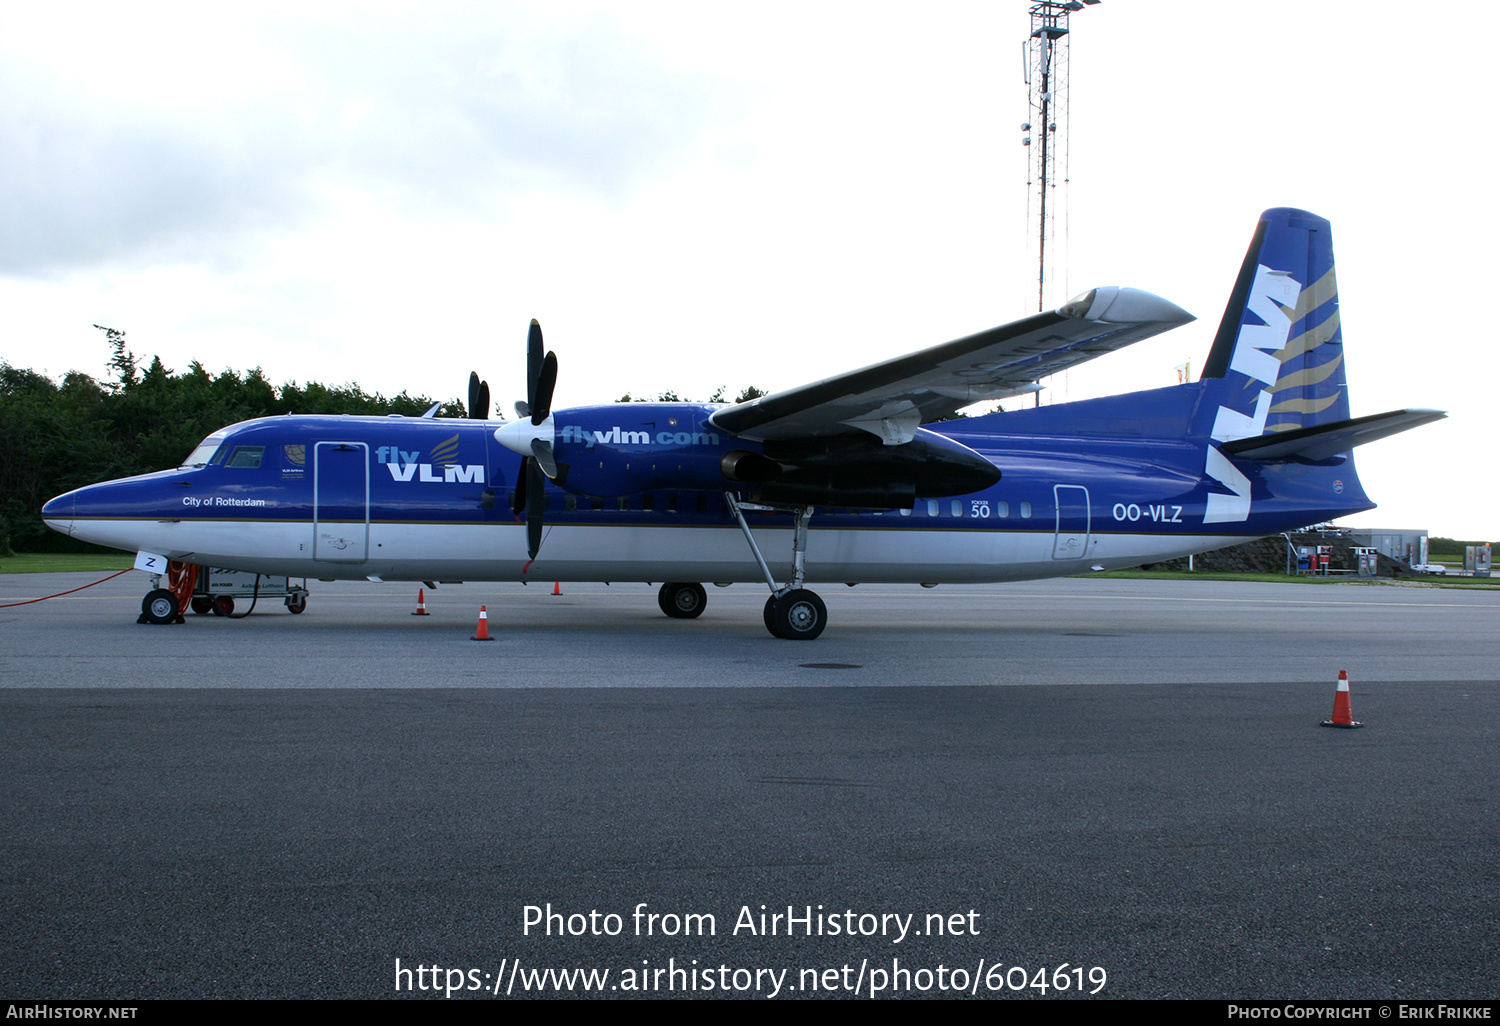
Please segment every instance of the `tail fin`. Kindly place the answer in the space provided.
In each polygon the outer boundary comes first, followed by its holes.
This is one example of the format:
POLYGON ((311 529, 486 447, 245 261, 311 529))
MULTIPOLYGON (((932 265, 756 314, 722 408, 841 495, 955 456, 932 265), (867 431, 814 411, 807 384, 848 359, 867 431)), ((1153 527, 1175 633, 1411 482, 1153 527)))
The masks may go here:
POLYGON ((1303 429, 1347 420, 1350 415, 1329 221, 1299 209, 1277 208, 1264 212, 1243 264, 1201 377, 1224 379, 1241 388, 1229 390, 1229 403, 1221 412, 1237 422, 1217 424, 1213 437, 1222 440, 1303 429))
POLYGON ((1200 407, 1193 433, 1208 435, 1204 476, 1225 490, 1209 485, 1203 523, 1248 522, 1255 487, 1274 492, 1272 477, 1284 488, 1292 484, 1301 494, 1299 511, 1319 508, 1333 515, 1371 508, 1345 455, 1354 447, 1443 417, 1441 411, 1408 409, 1351 420, 1350 415, 1329 221, 1301 210, 1277 207, 1264 213, 1248 251, 1202 375, 1206 402, 1200 407))

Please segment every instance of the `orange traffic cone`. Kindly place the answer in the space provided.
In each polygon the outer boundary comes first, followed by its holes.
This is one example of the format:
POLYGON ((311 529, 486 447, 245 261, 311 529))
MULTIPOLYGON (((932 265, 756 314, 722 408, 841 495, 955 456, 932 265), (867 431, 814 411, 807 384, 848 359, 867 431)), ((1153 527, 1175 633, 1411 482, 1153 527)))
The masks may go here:
POLYGON ((471 638, 471 640, 489 641, 493 640, 488 633, 488 621, 486 608, 483 604, 480 611, 476 635, 471 638))
POLYGON ((1363 723, 1352 720, 1350 696, 1347 671, 1340 669, 1333 712, 1331 720, 1323 721, 1321 725, 1325 726, 1347 728, 1355 728, 1362 727, 1363 723))
POLYGON ((411 615, 430 615, 425 606, 424 589, 419 588, 419 594, 417 608, 411 615))
POLYGON ((560 582, 555 582, 554 587, 552 594, 554 596, 561 596, 562 594, 560 586, 560 582))

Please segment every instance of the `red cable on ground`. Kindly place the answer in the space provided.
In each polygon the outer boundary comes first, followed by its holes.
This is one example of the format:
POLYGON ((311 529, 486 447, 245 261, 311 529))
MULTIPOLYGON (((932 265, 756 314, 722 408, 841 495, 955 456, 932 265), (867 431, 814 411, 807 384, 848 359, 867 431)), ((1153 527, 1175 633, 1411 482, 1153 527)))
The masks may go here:
POLYGON ((0 604, 0 608, 7 608, 36 603, 80 591, 112 579, 130 571, 135 567, 131 567, 113 574, 107 577, 70 590, 30 600, 20 602, 0 604))

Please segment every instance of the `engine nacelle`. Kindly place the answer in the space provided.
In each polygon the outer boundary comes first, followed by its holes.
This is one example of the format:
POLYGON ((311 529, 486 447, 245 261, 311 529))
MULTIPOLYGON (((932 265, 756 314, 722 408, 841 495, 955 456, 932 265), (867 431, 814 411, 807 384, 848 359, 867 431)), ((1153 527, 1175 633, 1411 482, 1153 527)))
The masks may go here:
POLYGON ((560 471, 555 483, 569 491, 589 496, 612 497, 654 490, 723 490, 726 482, 719 465, 731 448, 744 448, 744 444, 708 423, 708 418, 718 407, 699 404, 622 403, 555 411, 553 415, 553 451, 560 471))
POLYGON ((944 497, 980 491, 998 482, 1002 473, 980 454, 949 437, 921 428, 909 443, 889 447, 867 432, 855 431, 827 437, 759 443, 728 434, 708 420, 718 407, 702 404, 627 403, 555 411, 546 424, 533 427, 524 422, 495 431, 497 439, 525 454, 533 437, 549 441, 558 472, 554 483, 572 493, 605 498, 656 490, 719 491, 740 486, 754 502, 887 509, 910 507, 917 497, 944 497))

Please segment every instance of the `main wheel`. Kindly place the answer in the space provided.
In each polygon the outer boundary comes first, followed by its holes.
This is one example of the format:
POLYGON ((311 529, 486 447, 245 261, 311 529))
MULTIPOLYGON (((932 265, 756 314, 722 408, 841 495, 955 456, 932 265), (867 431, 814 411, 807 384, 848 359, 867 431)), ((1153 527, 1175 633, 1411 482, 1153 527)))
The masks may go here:
POLYGON ((212 609, 212 602, 211 598, 203 596, 195 596, 191 599, 190 608, 195 614, 202 615, 210 613, 212 609))
POLYGON ((668 582, 659 589, 658 600, 661 610, 669 617, 683 619, 697 618, 703 612, 706 605, 706 591, 700 583, 668 582))
POLYGON ((822 633, 827 621, 826 607, 820 597, 814 592, 803 589, 796 589, 777 598, 771 608, 771 616, 774 621, 773 633, 780 637, 792 640, 813 640, 822 633))
POLYGON ((223 595, 212 599, 212 611, 214 615, 227 617, 233 614, 235 606, 234 600, 232 596, 223 595))
POLYGON ((179 609, 175 595, 168 589, 157 589, 148 593, 142 600, 142 613, 151 624, 169 624, 175 621, 179 613, 179 609))

